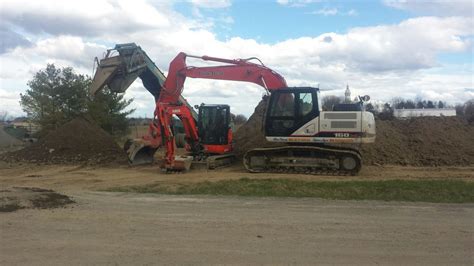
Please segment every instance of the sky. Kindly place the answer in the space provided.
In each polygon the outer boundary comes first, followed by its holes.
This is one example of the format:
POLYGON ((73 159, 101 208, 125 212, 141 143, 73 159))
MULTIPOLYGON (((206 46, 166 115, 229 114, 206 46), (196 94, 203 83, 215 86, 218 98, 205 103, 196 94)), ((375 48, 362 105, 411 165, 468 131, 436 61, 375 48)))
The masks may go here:
MULTIPOLYGON (((275 0, 191 0, 187 1, 105 0, 58 1, 52 0, 0 0, 0 111, 6 111, 13 116, 24 115, 19 102, 20 93, 28 89, 27 83, 37 71, 52 63, 60 67, 73 67, 77 73, 93 76, 94 57, 101 58, 106 50, 118 43, 134 42, 141 46, 163 72, 167 73, 169 62, 180 52, 226 58, 240 58, 257 57, 266 65, 284 76, 289 86, 306 86, 319 87, 323 95, 343 95, 346 85, 350 86, 353 95, 370 95, 373 101, 389 101, 396 96, 411 99, 419 98, 456 104, 474 98, 474 2, 470 0, 381 0, 375 1, 275 0)), ((250 115, 265 91, 257 85, 239 82, 187 79, 183 93, 191 104, 230 104, 233 113, 250 115)), ((131 107, 136 109, 133 116, 152 117, 155 101, 138 80, 125 92, 125 97, 134 99, 131 107)), ((204 63, 196 59, 188 59, 188 65, 199 66, 204 63)))

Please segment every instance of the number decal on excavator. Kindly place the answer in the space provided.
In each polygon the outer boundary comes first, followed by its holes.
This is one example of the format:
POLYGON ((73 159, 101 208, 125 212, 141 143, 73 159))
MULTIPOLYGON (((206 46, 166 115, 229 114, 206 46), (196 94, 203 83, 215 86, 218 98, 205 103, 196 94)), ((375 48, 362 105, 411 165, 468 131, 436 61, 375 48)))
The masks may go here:
POLYGON ((348 138, 350 137, 350 133, 334 133, 334 136, 337 138, 348 138))

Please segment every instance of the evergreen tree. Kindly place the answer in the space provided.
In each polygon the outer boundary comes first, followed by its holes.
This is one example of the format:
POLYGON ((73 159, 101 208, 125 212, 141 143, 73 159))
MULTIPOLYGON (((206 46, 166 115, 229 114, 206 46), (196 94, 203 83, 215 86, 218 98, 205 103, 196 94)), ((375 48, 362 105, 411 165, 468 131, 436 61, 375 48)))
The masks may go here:
POLYGON ((40 125, 43 133, 47 132, 58 127, 74 118, 81 116, 88 116, 95 120, 100 126, 110 133, 117 134, 123 134, 126 132, 127 124, 126 116, 135 110, 124 111, 130 104, 133 100, 124 100, 122 95, 115 94, 106 89, 99 93, 97 97, 91 99, 88 94, 88 89, 91 83, 91 79, 89 77, 75 73, 72 67, 58 68, 53 64, 48 64, 46 68, 37 72, 28 83, 29 88, 25 93, 20 95, 20 103, 29 118, 40 125))

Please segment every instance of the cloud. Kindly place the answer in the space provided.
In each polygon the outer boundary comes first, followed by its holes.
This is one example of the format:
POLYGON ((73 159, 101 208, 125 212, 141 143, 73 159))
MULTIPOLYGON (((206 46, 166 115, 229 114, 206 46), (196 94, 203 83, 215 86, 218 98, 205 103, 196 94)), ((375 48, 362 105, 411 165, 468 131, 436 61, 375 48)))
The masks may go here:
POLYGON ((317 10, 311 13, 315 14, 319 14, 321 15, 328 16, 337 15, 339 12, 337 8, 325 8, 317 10))
POLYGON ((191 3, 197 7, 202 8, 217 9, 222 8, 226 8, 231 6, 231 1, 229 0, 190 0, 191 3))
POLYGON ((31 45, 31 42, 23 36, 7 28, 0 27, 0 54, 4 53, 13 48, 20 46, 27 47, 31 45))
POLYGON ((474 10, 474 5, 472 0, 409 0, 384 0, 385 5, 398 9, 413 12, 419 14, 425 15, 448 16, 466 16, 472 18, 474 10))
MULTIPOLYGON (((1 23, 6 25, 10 24, 20 27, 26 31, 35 34, 46 33, 55 35, 66 34, 76 34, 82 36, 98 36, 112 32, 120 34, 124 34, 140 30, 160 28, 165 28, 169 26, 171 22, 169 17, 150 4, 142 0, 126 0, 122 1, 100 0, 64 1, 47 0, 39 1, 17 0, 4 0, 2 3, 2 15, 0 19, 1 23)), ((161 9, 170 10, 164 1, 160 6, 161 9)))
POLYGON ((78 68, 88 68, 92 67, 92 59, 97 55, 99 55, 105 52, 106 46, 84 41, 81 37, 67 36, 63 35, 39 40, 36 43, 26 47, 18 47, 14 49, 4 57, 1 57, 2 61, 14 58, 18 58, 26 61, 30 60, 33 62, 41 61, 45 62, 52 61, 58 61, 63 62, 67 65, 71 65, 78 68))
POLYGON ((309 13, 311 14, 327 16, 333 16, 337 15, 346 16, 354 16, 358 15, 358 12, 356 10, 352 9, 351 9, 348 11, 342 11, 337 8, 330 8, 326 7, 312 12, 309 13))
POLYGON ((357 16, 358 14, 358 13, 355 9, 351 9, 345 13, 347 16, 357 16))
MULTIPOLYGON (((128 2, 98 0, 93 2, 72 3, 73 7, 64 7, 60 5, 35 4, 40 1, 31 2, 36 9, 24 4, 25 8, 7 8, 5 18, 2 11, 1 21, 7 20, 7 29, 11 31, 21 28, 30 45, 13 44, 0 57, 2 65, 0 69, 0 90, 9 93, 8 100, 5 93, 0 94, 1 110, 5 106, 19 114, 18 95, 26 89, 26 83, 36 71, 45 67, 47 63, 54 63, 60 66, 72 66, 80 73, 91 75, 94 56, 99 57, 116 43, 135 42, 142 47, 161 69, 166 71, 170 62, 179 51, 191 54, 233 58, 259 57, 265 64, 283 75, 291 86, 320 86, 324 90, 342 94, 347 83, 354 89, 354 93, 369 94, 373 99, 388 100, 394 96, 413 97, 417 94, 436 97, 444 97, 452 102, 463 101, 473 93, 463 89, 472 87, 472 64, 467 67, 470 71, 464 71, 462 66, 456 66, 447 71, 436 58, 443 53, 464 53, 472 50, 473 30, 471 19, 464 17, 421 17, 408 19, 396 24, 353 28, 344 33, 330 32, 314 36, 305 36, 274 43, 266 43, 258 40, 236 36, 223 40, 217 37, 211 24, 203 26, 202 18, 187 18, 173 10, 172 6, 160 3, 139 1, 138 5, 147 9, 144 15, 127 7, 128 2), (109 22, 118 15, 102 10, 96 10, 96 2, 124 16, 124 21, 115 23, 109 22), (158 19, 149 24, 148 14, 155 14, 158 19), (46 22, 31 26, 41 16, 46 22), (73 21, 62 25, 70 14, 73 21), (32 15, 26 23, 20 17, 32 15), (95 19, 95 23, 87 22, 89 18, 95 19), (71 10, 78 8, 76 14, 71 10), (441 73, 432 73, 437 69, 441 73), (17 99, 9 99, 15 95, 17 99)), ((264 92, 259 86, 241 82, 212 81, 195 79, 187 79, 184 94, 192 105, 202 103, 229 103, 235 112, 250 115, 264 92)), ((126 98, 136 98, 132 107, 138 108, 135 115, 151 115, 154 107, 153 100, 138 80, 126 93, 126 98)), ((189 59, 187 64, 199 66, 204 62, 189 59)), ((232 23, 231 19, 219 14, 214 20, 222 19, 232 23)))
POLYGON ((277 0, 276 2, 281 5, 285 6, 294 7, 304 7, 310 4, 315 3, 321 2, 321 0, 277 0))

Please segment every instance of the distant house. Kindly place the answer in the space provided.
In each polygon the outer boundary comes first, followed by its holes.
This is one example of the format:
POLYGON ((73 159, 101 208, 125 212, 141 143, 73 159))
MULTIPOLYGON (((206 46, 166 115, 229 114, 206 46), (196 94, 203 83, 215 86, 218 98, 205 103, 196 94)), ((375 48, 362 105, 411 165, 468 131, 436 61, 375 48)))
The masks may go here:
POLYGON ((401 118, 401 119, 405 118, 416 117, 430 116, 431 117, 436 116, 434 117, 447 116, 456 116, 456 110, 453 108, 444 108, 436 109, 429 108, 425 109, 394 109, 394 116, 397 118, 401 118))
POLYGON ((29 135, 30 133, 30 135, 39 131, 40 130, 40 126, 37 124, 32 122, 28 119, 25 117, 20 117, 16 118, 8 124, 14 128, 22 128, 26 130, 29 135))

